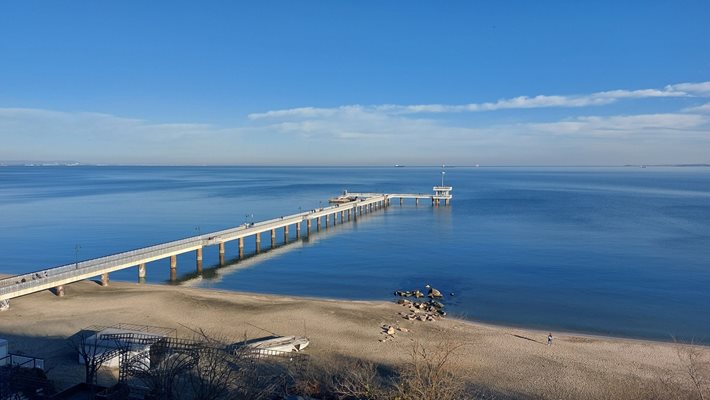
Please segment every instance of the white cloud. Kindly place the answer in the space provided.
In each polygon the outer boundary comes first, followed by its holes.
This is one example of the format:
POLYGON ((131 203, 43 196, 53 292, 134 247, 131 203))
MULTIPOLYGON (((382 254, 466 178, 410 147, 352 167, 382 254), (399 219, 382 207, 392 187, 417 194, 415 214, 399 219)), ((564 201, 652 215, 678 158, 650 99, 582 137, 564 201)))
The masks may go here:
POLYGON ((685 83, 670 85, 668 85, 665 89, 669 91, 678 91, 686 93, 689 95, 694 96, 703 97, 710 96, 710 82, 700 82, 698 83, 685 83))
POLYGON ((328 108, 322 108, 306 107, 268 111, 260 113, 253 113, 248 116, 251 120, 290 118, 316 118, 329 117, 339 114, 355 112, 361 112, 380 113, 394 115, 428 113, 432 114, 445 113, 480 112, 508 109, 523 109, 563 107, 572 108, 605 105, 625 99, 634 99, 668 97, 701 97, 710 96, 710 81, 699 83, 685 83, 669 85, 662 89, 618 90, 605 91, 584 95, 573 95, 569 96, 559 95, 520 96, 508 99, 502 99, 494 102, 474 103, 456 105, 444 104, 430 104, 408 105, 387 104, 367 106, 357 105, 351 105, 328 108))
POLYGON ((538 132, 560 135, 597 135, 612 136, 643 135, 662 133, 684 132, 689 133, 710 133, 702 129, 708 124, 708 118, 701 115, 668 113, 662 114, 620 115, 603 117, 597 116, 585 116, 561 121, 546 123, 536 123, 524 124, 525 128, 538 132))
POLYGON ((684 112, 694 113, 709 114, 710 114, 710 103, 707 103, 702 105, 683 109, 684 112))

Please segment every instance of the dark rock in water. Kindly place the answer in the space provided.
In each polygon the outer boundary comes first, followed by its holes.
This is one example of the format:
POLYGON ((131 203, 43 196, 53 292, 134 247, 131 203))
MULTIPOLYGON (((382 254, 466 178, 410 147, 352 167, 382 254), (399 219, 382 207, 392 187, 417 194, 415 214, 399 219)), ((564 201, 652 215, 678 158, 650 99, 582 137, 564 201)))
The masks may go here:
POLYGON ((451 296, 453 297, 455 295, 454 292, 451 292, 450 295, 451 296))
POLYGON ((440 291, 434 288, 430 288, 429 291, 428 296, 432 298, 442 298, 443 296, 440 291))
POLYGON ((438 312, 437 313, 442 316, 446 316, 447 314, 446 312, 440 309, 436 311, 438 312))
POLYGON ((415 290, 414 293, 413 293, 416 298, 420 298, 425 296, 424 295, 421 291, 417 290, 415 290))
POLYGON ((444 308, 444 304, 443 304, 440 302, 433 300, 431 300, 430 303, 432 306, 438 309, 444 308))

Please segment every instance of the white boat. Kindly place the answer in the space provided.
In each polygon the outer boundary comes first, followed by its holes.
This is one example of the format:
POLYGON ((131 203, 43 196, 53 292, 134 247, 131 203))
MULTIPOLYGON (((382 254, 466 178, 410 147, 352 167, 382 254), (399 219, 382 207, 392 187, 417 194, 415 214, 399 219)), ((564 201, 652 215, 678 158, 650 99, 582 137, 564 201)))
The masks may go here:
POLYGON ((277 337, 270 337, 252 340, 244 342, 237 343, 231 346, 235 352, 244 349, 254 350, 261 355, 273 355, 279 353, 299 352, 306 348, 309 344, 308 338, 301 336, 279 336, 277 337))

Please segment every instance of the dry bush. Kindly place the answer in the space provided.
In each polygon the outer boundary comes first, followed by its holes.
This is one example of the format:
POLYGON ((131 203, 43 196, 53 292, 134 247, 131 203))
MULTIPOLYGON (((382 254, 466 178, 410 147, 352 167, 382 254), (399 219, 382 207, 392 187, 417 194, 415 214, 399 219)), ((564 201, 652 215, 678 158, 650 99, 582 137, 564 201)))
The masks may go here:
POLYGON ((334 376, 334 391, 339 399, 345 400, 354 399, 371 400, 384 399, 388 397, 390 390, 387 383, 378 370, 376 365, 372 362, 360 360, 354 360, 349 362, 341 369, 340 373, 334 376))
POLYGON ((404 400, 426 399, 449 400, 455 400, 466 398, 465 389, 465 380, 456 371, 458 366, 457 353, 464 345, 450 340, 446 340, 439 344, 431 347, 426 347, 417 342, 414 342, 409 363, 402 369, 397 386, 397 399, 404 400))

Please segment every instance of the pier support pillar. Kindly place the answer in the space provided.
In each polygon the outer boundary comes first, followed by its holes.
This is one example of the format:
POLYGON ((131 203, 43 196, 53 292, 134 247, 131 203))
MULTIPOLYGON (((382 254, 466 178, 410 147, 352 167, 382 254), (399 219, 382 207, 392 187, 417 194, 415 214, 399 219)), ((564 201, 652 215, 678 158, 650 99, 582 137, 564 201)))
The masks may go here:
POLYGON ((316 227, 317 231, 320 231, 321 225, 321 217, 319 217, 318 216, 317 221, 316 227))
POLYGON ((64 285, 61 285, 54 288, 54 293, 55 291, 56 296, 60 297, 64 297, 65 295, 65 290, 64 285))
POLYGON ((415 205, 418 206, 419 204, 419 198, 416 198, 415 201, 415 205))
POLYGON ((284 225, 283 231, 284 239, 284 243, 288 243, 289 235, 289 228, 287 224, 285 227, 284 225))
POLYGON ((449 199, 445 199, 445 204, 447 207, 450 203, 450 200, 449 199))
POLYGON ((105 287, 109 285, 109 274, 107 273, 105 273, 101 275, 101 286, 105 287))
POLYGON ((330 220, 330 216, 328 213, 325 217, 325 227, 328 228, 329 226, 330 220))
POLYGON ((146 264, 143 263, 138 266, 138 274, 139 280, 147 278, 146 277, 146 264))
POLYGON ((225 244, 226 243, 222 242, 219 245, 219 252, 220 266, 223 266, 225 261, 225 244))
POLYGON ((340 214, 340 218, 341 224, 344 223, 344 211, 341 211, 340 214))
POLYGON ((199 247, 196 251, 196 269, 197 273, 201 273, 202 271, 203 257, 203 249, 199 247))
POLYGON ((307 235, 310 236, 311 232, 312 224, 312 220, 308 219, 310 220, 307 220, 307 235))
POLYGON ((299 222, 300 223, 296 223, 296 239, 300 239, 301 223, 299 222))
POLYGON ((176 255, 174 255, 170 257, 170 280, 172 281, 176 280, 176 266, 177 262, 176 255))
POLYGON ((276 231, 275 229, 271 229, 270 234, 270 238, 271 248, 275 248, 276 246, 276 231))
POLYGON ((260 252, 261 242, 261 233, 256 233, 255 235, 256 251, 257 253, 260 252))

